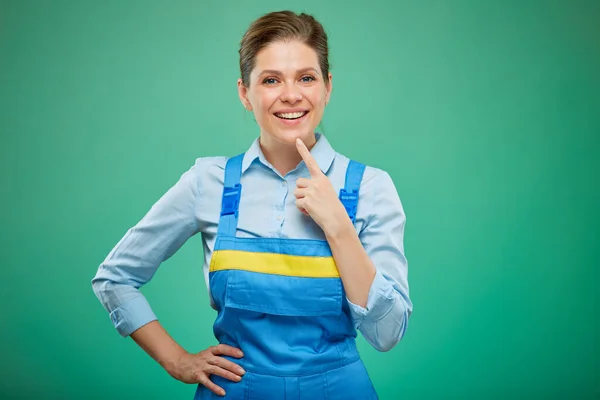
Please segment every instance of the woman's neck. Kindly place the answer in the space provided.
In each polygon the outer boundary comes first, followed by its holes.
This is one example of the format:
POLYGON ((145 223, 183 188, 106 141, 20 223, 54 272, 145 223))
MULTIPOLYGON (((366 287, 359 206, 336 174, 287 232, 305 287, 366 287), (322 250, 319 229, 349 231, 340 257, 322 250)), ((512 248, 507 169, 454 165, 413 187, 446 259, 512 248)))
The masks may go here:
MULTIPOLYGON (((267 161, 283 176, 292 170, 295 169, 302 159, 297 149, 295 142, 289 143, 285 143, 274 140, 265 134, 261 134, 259 142, 262 151, 267 161)), ((314 134, 307 138, 303 139, 305 144, 309 150, 316 144, 316 136, 314 134)))

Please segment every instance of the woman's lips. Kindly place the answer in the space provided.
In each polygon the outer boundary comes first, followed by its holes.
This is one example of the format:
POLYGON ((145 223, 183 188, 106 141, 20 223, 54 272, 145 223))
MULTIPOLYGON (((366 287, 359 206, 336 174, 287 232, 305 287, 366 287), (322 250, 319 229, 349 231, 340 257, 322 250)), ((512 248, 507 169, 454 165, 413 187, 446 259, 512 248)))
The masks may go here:
POLYGON ((300 112, 282 113, 274 113, 274 115, 279 121, 285 125, 296 125, 304 121, 309 113, 309 111, 298 111, 300 112), (298 117, 294 117, 298 115, 298 117))

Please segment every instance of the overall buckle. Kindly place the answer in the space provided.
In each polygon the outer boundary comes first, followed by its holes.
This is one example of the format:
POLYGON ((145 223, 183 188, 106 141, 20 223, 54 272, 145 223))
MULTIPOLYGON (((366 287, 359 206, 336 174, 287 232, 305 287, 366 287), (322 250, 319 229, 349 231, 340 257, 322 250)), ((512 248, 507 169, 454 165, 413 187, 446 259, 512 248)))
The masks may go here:
POLYGON ((342 188, 340 192, 339 198, 346 210, 348 214, 352 221, 354 221, 356 216, 357 207, 358 199, 358 191, 356 190, 349 192, 342 188))
POLYGON ((241 184, 237 183, 232 187, 224 187, 223 195, 222 200, 222 205, 221 216, 230 215, 234 215, 237 219, 240 199, 241 197, 241 184))

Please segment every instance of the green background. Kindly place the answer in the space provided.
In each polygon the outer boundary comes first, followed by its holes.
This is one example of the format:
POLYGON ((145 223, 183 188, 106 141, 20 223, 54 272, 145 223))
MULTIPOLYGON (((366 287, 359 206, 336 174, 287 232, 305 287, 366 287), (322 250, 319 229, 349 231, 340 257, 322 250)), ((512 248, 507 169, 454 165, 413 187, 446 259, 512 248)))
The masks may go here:
MULTIPOLYGON (((381 399, 468 398, 600 398, 599 255, 600 3, 596 1, 374 1, 362 2, 292 1, 0 1, 1 262, 0 293, 2 321, 0 398, 193 398, 194 387, 174 380, 128 338, 120 338, 92 291, 90 282, 99 264, 126 231, 200 156, 237 154, 247 148, 259 130, 236 96, 238 42, 251 21, 267 11, 289 9, 312 12, 329 32, 334 92, 324 119, 324 131, 338 152, 388 171, 395 181, 407 215, 405 242, 414 312, 404 339, 391 352, 379 353, 360 338, 359 347, 381 399)), ((199 351, 215 343, 211 328, 215 313, 209 306, 201 270, 201 242, 198 234, 164 265, 144 291, 164 326, 188 351, 199 351)))

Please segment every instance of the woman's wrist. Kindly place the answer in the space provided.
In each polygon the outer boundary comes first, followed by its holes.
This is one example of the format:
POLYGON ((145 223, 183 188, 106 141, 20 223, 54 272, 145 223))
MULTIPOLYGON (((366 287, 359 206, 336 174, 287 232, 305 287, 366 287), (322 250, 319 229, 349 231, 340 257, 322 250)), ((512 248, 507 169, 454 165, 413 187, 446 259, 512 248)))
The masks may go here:
POLYGON ((356 231, 352 222, 346 213, 344 212, 341 216, 334 219, 328 224, 326 225, 326 229, 324 231, 327 241, 332 244, 342 241, 346 238, 352 235, 356 235, 356 231))
POLYGON ((181 358, 189 354, 187 351, 180 347, 179 349, 175 349, 171 352, 169 352, 163 360, 159 360, 159 364, 172 376, 177 378, 179 366, 181 362, 181 358))
POLYGON ((166 331, 159 322, 155 320, 140 328, 131 334, 131 338, 145 351, 168 372, 172 375, 176 373, 181 357, 187 353, 166 331))

